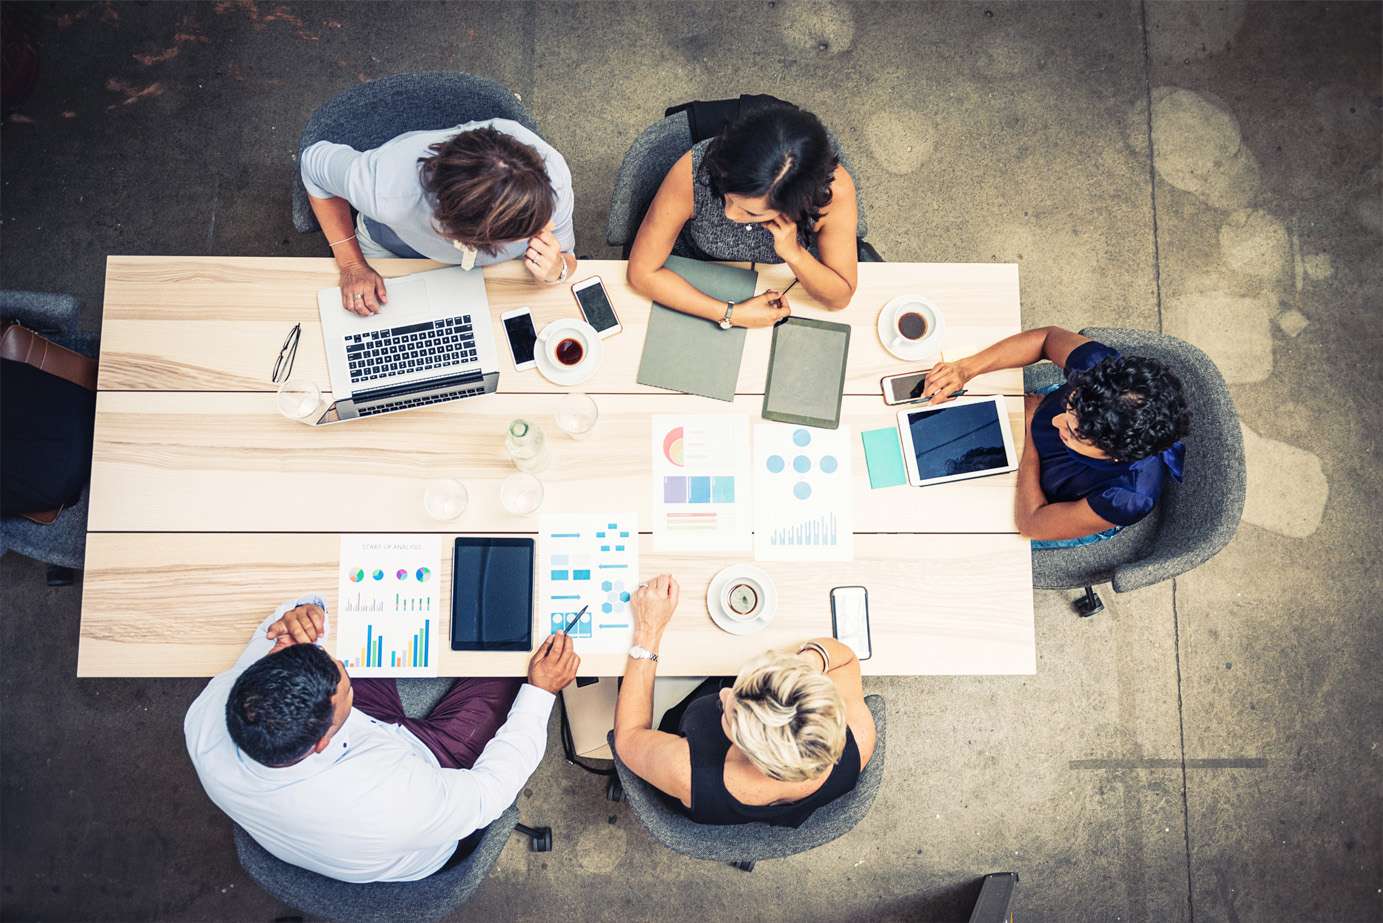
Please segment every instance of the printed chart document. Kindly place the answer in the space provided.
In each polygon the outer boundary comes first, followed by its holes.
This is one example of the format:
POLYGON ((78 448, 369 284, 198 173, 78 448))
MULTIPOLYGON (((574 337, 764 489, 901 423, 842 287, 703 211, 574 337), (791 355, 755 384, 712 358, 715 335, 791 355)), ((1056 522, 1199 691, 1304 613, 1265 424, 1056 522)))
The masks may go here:
POLYGON ((633 626, 628 602, 639 585, 638 556, 639 531, 636 513, 615 514, 547 514, 540 516, 539 556, 539 631, 544 637, 564 628, 584 606, 590 607, 569 633, 579 654, 623 652, 632 644, 633 626))
POLYGON ((336 653, 354 677, 437 677, 437 650, 443 625, 440 591, 440 537, 435 535, 342 535, 340 549, 336 653))
POLYGON ((654 415, 651 432, 653 537, 656 551, 686 551, 703 552, 752 549, 749 424, 747 415, 729 414, 721 415, 654 415))
POLYGON ((828 430, 787 424, 765 423, 754 426, 753 463, 754 553, 757 560, 853 560, 852 432, 848 426, 828 430))

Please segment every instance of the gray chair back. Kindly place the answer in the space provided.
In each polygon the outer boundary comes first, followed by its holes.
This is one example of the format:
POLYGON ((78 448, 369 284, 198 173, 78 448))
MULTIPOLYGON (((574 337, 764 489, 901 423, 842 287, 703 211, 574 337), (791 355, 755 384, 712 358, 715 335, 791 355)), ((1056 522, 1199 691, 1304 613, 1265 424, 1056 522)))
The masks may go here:
MULTIPOLYGON (((511 90, 494 81, 459 72, 422 72, 389 76, 355 86, 330 99, 311 115, 299 139, 298 152, 321 140, 348 145, 358 150, 373 149, 407 131, 436 130, 474 121, 501 118, 515 121, 536 132, 535 121, 511 90)), ((293 194, 293 219, 296 230, 303 234, 319 229, 299 173, 295 171, 293 194)))
POLYGON ((629 770, 615 750, 613 731, 608 738, 625 799, 639 820, 656 840, 675 851, 694 858, 728 862, 745 862, 784 857, 808 851, 836 839, 849 831, 868 813, 883 781, 885 767, 886 707, 882 695, 868 695, 866 701, 877 727, 877 741, 874 752, 852 791, 819 808, 799 828, 778 827, 763 823, 736 825, 706 825, 692 821, 662 793, 629 770))
MULTIPOLYGON (((513 804, 489 826, 471 855, 456 867, 417 881, 364 884, 345 883, 294 866, 271 855, 237 824, 234 828, 235 847, 242 867, 266 891, 300 911, 334 920, 351 921, 390 921, 400 919, 435 920, 443 918, 465 902, 487 876, 519 820, 518 808, 513 804), (400 912, 399 907, 408 907, 406 914, 400 912)), ((405 712, 411 717, 424 717, 451 686, 451 678, 396 680, 405 712)))
MULTIPOLYGON (((85 487, 76 501, 64 509, 53 523, 41 525, 19 516, 0 518, 0 555, 12 551, 41 562, 75 570, 83 569, 89 489, 85 487)), ((94 337, 80 335, 80 302, 69 294, 7 290, 0 292, 0 319, 19 323, 68 348, 90 355, 96 354, 97 344, 94 337)))
POLYGON ((235 846, 241 866, 262 889, 299 911, 331 920, 370 923, 391 923, 396 920, 427 921, 441 920, 466 902, 489 874, 518 820, 518 808, 512 804, 499 818, 489 825, 471 855, 454 867, 413 882, 346 883, 297 867, 274 857, 237 824, 233 826, 235 846))
MULTIPOLYGON (((1125 354, 1155 358, 1167 364, 1183 383, 1192 415, 1190 435, 1186 438, 1185 479, 1181 484, 1168 477, 1157 507, 1144 519, 1108 540, 1068 549, 1034 549, 1032 553, 1034 585, 1039 588, 1063 589, 1111 582, 1116 592, 1126 592, 1176 577, 1210 559, 1230 541, 1237 530, 1244 506, 1246 477, 1242 431, 1229 391, 1219 370, 1205 353, 1180 339, 1155 332, 1113 328, 1085 328, 1080 334, 1105 343, 1125 354)), ((1063 380, 1061 371, 1049 362, 1025 368, 1024 383, 1029 392, 1063 380)))
MULTIPOLYGON (((631 245, 642 219, 668 171, 693 145, 687 113, 683 111, 663 118, 643 130, 633 143, 623 159, 618 172, 607 219, 606 241, 609 245, 624 247, 631 245)), ((856 194, 858 210, 857 237, 862 239, 868 233, 861 185, 856 181, 856 194)), ((857 174, 837 140, 828 130, 833 145, 839 153, 841 163, 853 179, 857 174)))

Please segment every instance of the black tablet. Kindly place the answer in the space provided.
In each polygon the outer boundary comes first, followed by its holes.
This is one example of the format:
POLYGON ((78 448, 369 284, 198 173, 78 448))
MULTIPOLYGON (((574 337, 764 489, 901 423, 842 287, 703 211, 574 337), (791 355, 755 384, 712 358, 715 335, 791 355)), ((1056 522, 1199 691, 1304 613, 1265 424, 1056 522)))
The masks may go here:
POLYGON ((532 649, 534 539, 522 538, 460 537, 455 540, 452 578, 451 649, 467 651, 528 651, 532 649))
POLYGON ((763 419, 835 430, 839 424, 851 329, 849 325, 791 316, 775 325, 771 348, 762 414, 763 419))

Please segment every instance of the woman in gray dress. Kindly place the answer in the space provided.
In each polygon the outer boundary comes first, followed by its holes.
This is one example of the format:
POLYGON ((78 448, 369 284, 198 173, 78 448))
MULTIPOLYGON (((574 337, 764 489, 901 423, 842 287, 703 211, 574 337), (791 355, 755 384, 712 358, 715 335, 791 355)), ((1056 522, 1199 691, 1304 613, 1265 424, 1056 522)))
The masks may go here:
POLYGON ((806 111, 784 105, 750 110, 715 137, 700 142, 676 162, 665 177, 642 222, 630 254, 627 277, 632 287, 662 304, 728 326, 758 327, 771 325, 791 313, 787 298, 772 289, 733 306, 700 292, 663 265, 671 253, 703 259, 787 263, 808 295, 824 306, 837 310, 848 305, 857 284, 857 208, 854 182, 841 164, 821 121, 806 111))

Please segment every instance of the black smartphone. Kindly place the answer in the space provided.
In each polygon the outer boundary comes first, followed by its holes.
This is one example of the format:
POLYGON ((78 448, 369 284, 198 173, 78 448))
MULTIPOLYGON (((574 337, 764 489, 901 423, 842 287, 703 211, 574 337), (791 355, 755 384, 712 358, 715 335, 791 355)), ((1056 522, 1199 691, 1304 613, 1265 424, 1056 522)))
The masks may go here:
POLYGON ((831 589, 831 601, 833 636, 851 648, 862 662, 872 657, 872 644, 870 632, 867 589, 862 586, 843 586, 831 589))
POLYGON ((452 585, 451 649, 468 651, 528 651, 532 649, 533 603, 533 585, 535 541, 527 538, 460 537, 455 540, 452 585))
POLYGON ((920 399, 927 375, 931 368, 881 378, 881 385, 885 402, 889 406, 912 402, 920 399))
POLYGON ((504 313, 501 317, 516 370, 520 371, 532 368, 536 365, 535 355, 536 333, 530 309, 525 307, 504 313))

